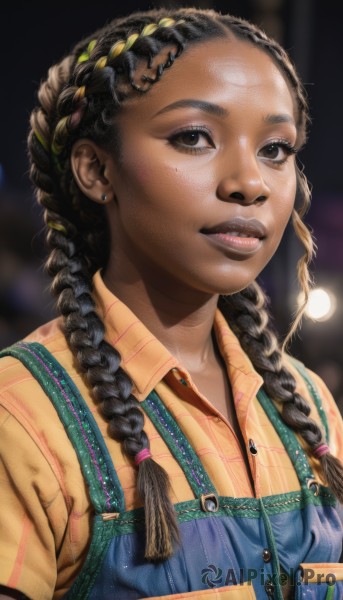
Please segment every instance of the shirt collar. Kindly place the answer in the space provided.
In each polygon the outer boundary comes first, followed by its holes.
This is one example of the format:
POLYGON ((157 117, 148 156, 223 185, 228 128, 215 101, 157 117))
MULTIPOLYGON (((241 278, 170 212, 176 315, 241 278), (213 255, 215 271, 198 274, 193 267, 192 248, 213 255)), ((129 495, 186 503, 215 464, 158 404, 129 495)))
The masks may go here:
MULTIPOLYGON (((94 293, 97 309, 104 321, 106 329, 106 340, 117 349, 121 356, 121 366, 132 380, 134 385, 133 394, 142 402, 172 368, 180 367, 178 361, 166 348, 145 326, 130 309, 113 294, 105 285, 99 270, 93 277, 94 293)), ((262 379, 254 369, 251 362, 242 349, 237 338, 231 330, 221 312, 217 310, 215 316, 214 328, 219 348, 227 366, 230 380, 237 370, 252 379, 257 390, 262 383, 262 379)))
POLYGON ((121 356, 121 366, 131 379, 134 385, 133 393, 139 401, 145 399, 167 372, 177 365, 177 361, 164 346, 145 326, 130 309, 113 294, 105 285, 98 270, 93 279, 94 292, 97 308, 104 321, 106 329, 106 340, 117 349, 121 356))

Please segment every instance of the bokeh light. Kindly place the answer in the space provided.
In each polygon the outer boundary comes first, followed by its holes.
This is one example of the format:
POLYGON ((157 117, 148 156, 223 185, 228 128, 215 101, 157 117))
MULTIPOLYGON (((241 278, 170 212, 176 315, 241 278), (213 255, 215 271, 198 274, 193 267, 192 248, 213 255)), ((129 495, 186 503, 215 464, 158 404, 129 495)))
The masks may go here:
MULTIPOLYGON (((305 315, 310 319, 316 321, 325 321, 331 318, 336 309, 336 304, 337 304, 335 295, 330 291, 324 288, 313 288, 310 292, 307 304, 305 310, 305 315)), ((303 300, 303 294, 300 294, 298 298, 299 305, 303 300)))

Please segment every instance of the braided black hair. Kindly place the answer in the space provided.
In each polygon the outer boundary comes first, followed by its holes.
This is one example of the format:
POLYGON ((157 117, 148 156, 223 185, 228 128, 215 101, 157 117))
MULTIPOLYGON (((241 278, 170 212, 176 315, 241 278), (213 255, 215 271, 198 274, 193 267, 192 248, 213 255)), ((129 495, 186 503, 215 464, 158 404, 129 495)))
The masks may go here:
MULTIPOLYGON (((47 263, 47 269, 52 278, 52 292, 57 296, 57 306, 64 319, 64 332, 69 345, 108 424, 110 436, 121 442, 124 451, 132 460, 140 450, 149 447, 149 441, 144 431, 144 417, 132 392, 132 383, 120 365, 120 355, 105 339, 104 324, 96 311, 92 293, 92 277, 99 268, 105 266, 109 253, 109 233, 103 206, 89 200, 76 185, 70 168, 70 150, 76 138, 87 138, 116 153, 120 152, 120 140, 116 131, 115 116, 129 95, 144 93, 162 77, 164 72, 188 46, 207 39, 223 37, 237 37, 257 46, 270 55, 283 73, 293 92, 297 108, 297 129, 305 140, 308 116, 305 93, 290 60, 282 48, 253 25, 241 19, 222 15, 210 10, 181 9, 150 11, 115 20, 76 46, 70 55, 50 69, 47 80, 42 84, 38 95, 40 106, 33 110, 28 144, 31 163, 31 177, 36 187, 38 200, 44 208, 48 243, 51 251, 47 263), (146 62, 150 75, 144 75, 137 81, 137 65, 146 62), (168 57, 155 64, 154 60, 167 47, 168 57)), ((256 369, 263 375, 266 392, 283 403, 283 418, 288 425, 302 436, 311 452, 323 443, 321 430, 309 416, 309 404, 295 392, 295 380, 284 365, 280 349, 269 327, 263 295, 256 283, 239 293, 221 299, 220 306, 256 369)), ((167 473, 150 457, 141 462, 138 469, 137 487, 145 506, 146 526, 146 559, 161 560, 173 554, 173 541, 178 541, 178 528, 175 512, 169 498, 169 482, 167 473)), ((297 175, 303 206, 292 214, 295 228, 307 251, 299 266, 300 280, 306 292, 308 284, 308 266, 312 251, 311 237, 301 218, 309 202, 309 194, 303 174, 298 170, 297 175)), ((341 485, 343 470, 338 460, 328 454, 320 459, 325 477, 339 499, 343 500, 341 485)))

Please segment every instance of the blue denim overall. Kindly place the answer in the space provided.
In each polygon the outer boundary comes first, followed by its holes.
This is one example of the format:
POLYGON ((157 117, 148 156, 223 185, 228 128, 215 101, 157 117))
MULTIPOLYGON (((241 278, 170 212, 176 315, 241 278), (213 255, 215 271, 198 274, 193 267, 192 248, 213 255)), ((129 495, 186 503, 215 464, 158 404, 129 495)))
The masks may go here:
MULTIPOLYGON (((140 405, 148 418, 152 421, 172 453, 181 466, 194 494, 195 499, 175 504, 181 535, 181 544, 170 559, 157 564, 144 560, 144 508, 126 511, 123 490, 97 424, 73 381, 52 355, 39 343, 20 343, 0 353, 18 358, 29 369, 51 400, 76 451, 89 491, 94 513, 91 544, 83 568, 63 600, 129 600, 149 598, 184 599, 211 598, 226 600, 268 599, 283 600, 282 590, 287 578, 295 600, 343 600, 343 565, 339 564, 342 546, 342 524, 336 509, 336 501, 329 489, 316 483, 305 453, 293 432, 283 423, 275 406, 261 389, 257 398, 283 442, 297 474, 301 487, 300 491, 256 498, 219 497, 200 461, 176 422, 154 391, 140 405)), ((302 365, 297 364, 316 404, 328 437, 327 421, 317 392, 302 365)))

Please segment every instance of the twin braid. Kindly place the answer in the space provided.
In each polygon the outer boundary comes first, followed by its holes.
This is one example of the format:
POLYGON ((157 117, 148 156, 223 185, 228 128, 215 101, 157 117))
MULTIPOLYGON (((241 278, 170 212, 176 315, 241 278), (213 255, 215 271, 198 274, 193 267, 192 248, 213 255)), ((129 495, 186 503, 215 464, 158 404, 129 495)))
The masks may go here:
MULTIPOLYGON (((148 439, 144 431, 144 417, 132 392, 132 383, 120 366, 120 355, 105 339, 105 327, 96 310, 93 298, 92 277, 97 269, 105 266, 109 253, 109 235, 103 207, 87 199, 75 184, 70 167, 70 150, 77 137, 86 137, 112 150, 116 132, 113 118, 129 94, 146 92, 188 45, 213 38, 236 36, 249 41, 269 53, 286 75, 295 94, 299 106, 298 127, 304 133, 306 128, 306 100, 298 79, 286 56, 277 44, 270 41, 253 26, 239 19, 222 16, 212 11, 181 9, 173 13, 164 10, 139 13, 113 22, 77 46, 69 57, 50 69, 48 77, 39 90, 40 106, 32 113, 29 146, 31 161, 31 177, 37 189, 38 200, 45 209, 45 221, 48 228, 47 240, 51 251, 46 267, 52 278, 52 290, 58 299, 58 308, 63 316, 66 338, 89 385, 104 417, 108 422, 109 434, 121 442, 124 453, 138 466, 137 487, 145 508, 146 534, 146 559, 163 560, 173 554, 173 545, 179 538, 176 515, 169 498, 169 480, 164 470, 151 458, 148 439), (139 83, 135 78, 136 68, 146 62, 149 75, 142 75, 139 83), (164 48, 168 48, 168 56, 156 66, 154 62, 164 48)), ((223 310, 240 337, 242 345, 265 379, 267 392, 285 403, 285 421, 302 435, 311 448, 321 443, 321 432, 308 418, 308 405, 296 394, 294 381, 283 365, 277 343, 268 328, 268 317, 262 306, 261 295, 254 286, 226 300, 223 310)), ((301 269, 304 281, 308 280, 306 268, 311 251, 310 233, 307 238, 308 252, 301 269)), ((332 478, 325 466, 328 456, 321 459, 329 484, 332 478)), ((303 226, 299 212, 298 230, 303 226)), ((304 194, 304 202, 308 202, 308 195, 304 194)), ((306 188, 302 179, 302 192, 306 188)))

